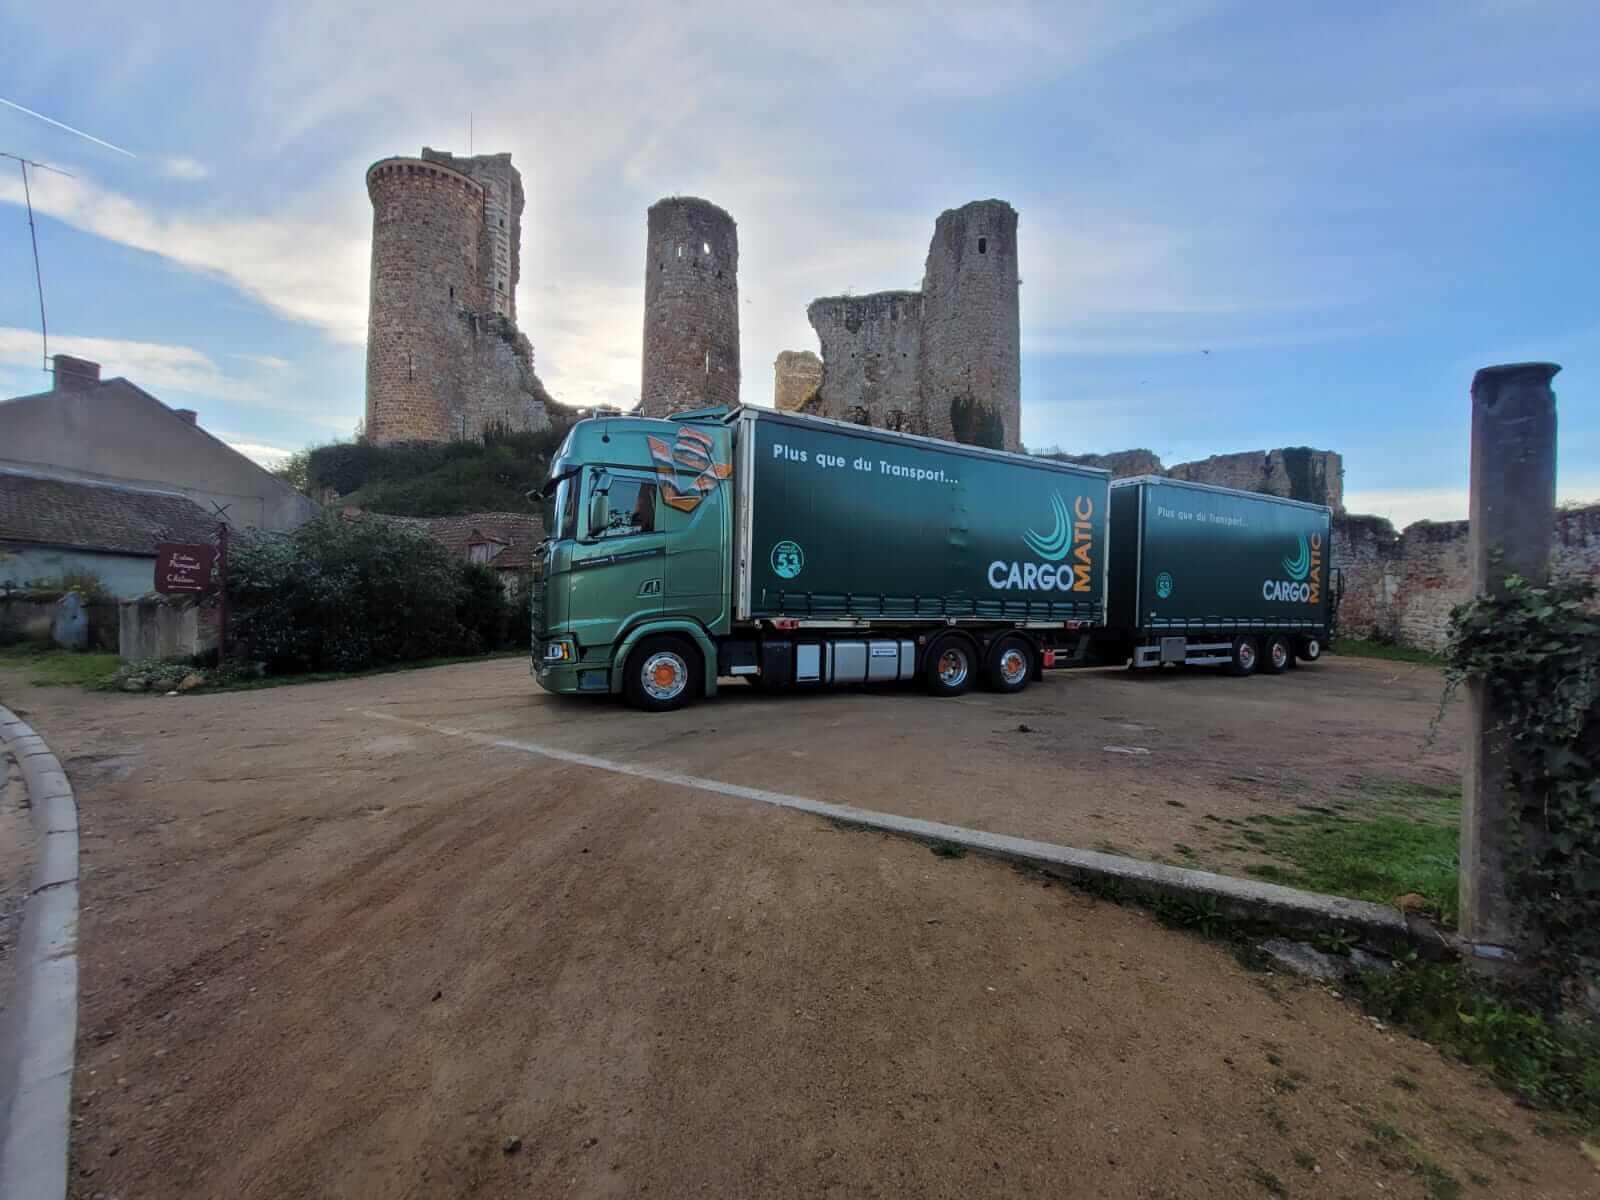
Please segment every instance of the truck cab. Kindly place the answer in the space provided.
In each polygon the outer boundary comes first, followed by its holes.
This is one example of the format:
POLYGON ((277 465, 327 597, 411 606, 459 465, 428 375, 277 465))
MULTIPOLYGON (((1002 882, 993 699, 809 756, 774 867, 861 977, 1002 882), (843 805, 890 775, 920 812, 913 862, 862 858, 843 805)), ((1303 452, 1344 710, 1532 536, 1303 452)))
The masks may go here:
POLYGON ((717 673, 702 664, 717 662, 714 639, 729 632, 731 587, 729 547, 732 535, 731 430, 718 409, 661 420, 632 417, 597 417, 577 422, 555 456, 543 493, 548 537, 534 558, 532 671, 543 689, 561 694, 621 691, 621 666, 646 639, 657 639, 664 648, 651 673, 659 699, 684 693, 715 695, 717 673), (682 653, 685 638, 700 655, 682 653))

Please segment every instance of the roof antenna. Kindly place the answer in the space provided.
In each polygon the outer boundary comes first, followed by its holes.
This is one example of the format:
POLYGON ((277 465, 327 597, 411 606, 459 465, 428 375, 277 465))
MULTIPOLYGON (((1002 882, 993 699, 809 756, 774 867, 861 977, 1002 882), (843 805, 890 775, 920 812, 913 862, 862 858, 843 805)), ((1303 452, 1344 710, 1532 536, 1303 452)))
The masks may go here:
POLYGON ((42 347, 42 371, 51 372, 45 308, 34 215, 31 205, 31 192, 28 175, 29 166, 53 172, 71 178, 69 173, 43 163, 27 159, 15 154, 0 151, 0 156, 12 159, 18 162, 24 185, 25 202, 36 277, 36 286, 40 311, 42 347))

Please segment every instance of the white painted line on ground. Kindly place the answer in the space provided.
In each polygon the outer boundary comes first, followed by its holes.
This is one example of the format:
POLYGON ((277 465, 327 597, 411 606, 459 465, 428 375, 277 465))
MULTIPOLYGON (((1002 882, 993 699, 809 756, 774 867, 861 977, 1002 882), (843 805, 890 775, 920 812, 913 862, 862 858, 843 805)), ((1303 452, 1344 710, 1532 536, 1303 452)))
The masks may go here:
POLYGON ((1140 860, 816 800, 508 738, 362 708, 361 715, 491 747, 512 750, 578 766, 799 811, 863 827, 932 842, 944 842, 1073 877, 1112 881, 1132 893, 1201 899, 1240 919, 1270 921, 1288 928, 1315 930, 1343 928, 1366 936, 1376 944, 1399 949, 1410 944, 1410 933, 1402 913, 1388 906, 1140 860))

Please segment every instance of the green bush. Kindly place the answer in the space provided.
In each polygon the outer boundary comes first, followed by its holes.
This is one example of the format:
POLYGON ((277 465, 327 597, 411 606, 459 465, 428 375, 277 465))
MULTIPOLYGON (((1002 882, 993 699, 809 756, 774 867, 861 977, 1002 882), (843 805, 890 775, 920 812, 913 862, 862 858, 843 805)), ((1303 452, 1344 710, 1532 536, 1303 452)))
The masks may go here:
POLYGON ((361 670, 404 661, 483 652, 504 644, 510 609, 491 570, 459 561, 423 533, 369 517, 348 519, 330 515, 286 535, 245 532, 237 536, 229 555, 229 593, 233 614, 230 653, 265 664, 272 673, 361 670))
POLYGON ((379 446, 364 442, 339 443, 310 450, 305 465, 306 489, 313 495, 329 490, 346 504, 381 513, 412 516, 440 516, 483 511, 529 512, 528 492, 543 485, 551 458, 566 434, 570 424, 560 418, 550 430, 538 432, 490 432, 481 442, 463 441, 379 446))

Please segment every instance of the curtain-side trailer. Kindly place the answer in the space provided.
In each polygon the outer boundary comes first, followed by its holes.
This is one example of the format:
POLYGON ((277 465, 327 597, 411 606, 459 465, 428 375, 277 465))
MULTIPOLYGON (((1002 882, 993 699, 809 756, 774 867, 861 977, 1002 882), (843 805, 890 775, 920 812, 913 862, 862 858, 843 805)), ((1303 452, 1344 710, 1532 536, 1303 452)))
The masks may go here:
POLYGON ((1234 674, 1279 673, 1300 661, 1315 662, 1333 637, 1341 578, 1331 567, 1331 509, 1322 505, 1155 476, 1118 480, 1111 487, 1111 551, 1108 613, 1105 626, 1093 632, 1092 657, 1097 663, 1124 662, 1135 668, 1187 663, 1226 665, 1234 674))
POLYGON ((622 693, 643 709, 668 709, 716 691, 718 676, 741 676, 766 688, 918 680, 935 695, 957 695, 977 680, 1001 692, 1019 691, 1105 619, 1109 474, 1101 470, 806 416, 747 408, 682 415, 671 420, 596 418, 576 423, 553 463, 545 492, 550 501, 549 538, 535 557, 533 670, 542 687, 557 693, 622 693))

